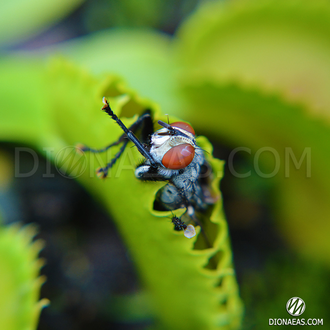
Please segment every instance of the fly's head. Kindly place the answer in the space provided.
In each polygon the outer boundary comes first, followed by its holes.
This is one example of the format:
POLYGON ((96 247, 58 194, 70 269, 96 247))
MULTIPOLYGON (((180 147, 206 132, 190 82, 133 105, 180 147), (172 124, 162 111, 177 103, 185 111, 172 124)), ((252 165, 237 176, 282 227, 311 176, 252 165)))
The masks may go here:
POLYGON ((150 152, 157 163, 166 168, 172 170, 178 170, 183 169, 189 165, 193 161, 195 154, 195 150, 197 147, 195 140, 195 133, 193 129, 189 124, 182 122, 176 122, 171 124, 167 124, 159 120, 159 124, 164 127, 156 132, 151 136, 151 141, 150 152))

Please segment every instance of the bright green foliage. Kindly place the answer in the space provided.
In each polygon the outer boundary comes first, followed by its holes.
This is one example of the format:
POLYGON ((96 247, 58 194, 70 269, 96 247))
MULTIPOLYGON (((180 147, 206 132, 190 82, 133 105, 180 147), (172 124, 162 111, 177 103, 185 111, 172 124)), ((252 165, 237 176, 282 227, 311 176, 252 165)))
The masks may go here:
MULTIPOLYGON (((40 63, 32 61, 25 63, 17 58, 0 62, 2 84, 0 90, 1 113, 0 140, 23 142, 33 145, 41 152, 43 146, 55 147, 54 161, 82 183, 111 213, 129 248, 151 297, 152 304, 161 329, 212 329, 219 325, 235 328, 239 323, 242 309, 233 273, 226 224, 222 215, 221 199, 206 221, 206 230, 212 237, 213 248, 204 248, 201 237, 188 240, 182 234, 173 231, 169 213, 153 211, 154 196, 164 183, 146 183, 135 180, 133 170, 141 157, 134 148, 128 148, 103 182, 95 177, 95 169, 110 160, 118 149, 110 150, 107 155, 75 155, 74 145, 79 142, 97 148, 116 140, 123 132, 100 110, 102 96, 108 96, 113 108, 128 126, 146 107, 153 109, 155 119, 166 119, 157 106, 143 98, 150 99, 157 103, 164 113, 174 114, 190 121, 196 129, 215 139, 221 139, 233 147, 242 146, 251 149, 251 159, 262 147, 272 151, 261 154, 258 164, 262 173, 270 173, 280 164, 277 174, 271 179, 258 177, 266 183, 270 181, 277 189, 274 200, 277 222, 287 242, 303 255, 313 259, 329 262, 329 169, 330 59, 330 7, 328 1, 241 0, 224 2, 217 1, 205 2, 181 27, 173 39, 158 33, 142 30, 104 31, 57 48, 63 54, 93 72, 94 76, 60 60, 53 62, 46 71, 40 63), (108 72, 122 76, 133 91, 119 78, 108 72), (295 166, 303 158, 300 169, 295 166)), ((214 171, 214 193, 219 195, 218 186, 222 164, 208 156, 214 171)), ((200 146, 211 153, 211 147, 204 137, 199 139, 200 146)), ((264 292, 262 278, 258 276, 255 291, 264 292)), ((272 294, 260 298, 260 310, 272 294)), ((249 185, 248 179, 239 179, 242 186, 249 185)), ((278 295, 276 299, 282 304, 285 297, 278 295)), ((318 277, 311 273, 309 284, 318 277)), ((273 284, 282 280, 275 276, 273 284)), ((264 311, 273 307, 265 304, 264 311)))
POLYGON ((40 240, 32 242, 36 232, 34 226, 28 226, 21 228, 17 226, 11 226, 9 227, 0 227, 0 316, 0 329, 13 330, 32 330, 36 328, 41 309, 49 303, 46 299, 38 301, 40 288, 45 279, 37 276, 43 263, 38 257, 42 244, 40 240))
POLYGON ((166 7, 166 3, 160 0, 123 0, 121 1, 109 1, 97 4, 90 3, 91 12, 87 13, 88 23, 90 30, 101 30, 110 26, 143 26, 156 27, 160 22, 162 17, 163 11, 166 7))
MULTIPOLYGON (((255 165, 254 171, 260 170, 262 175, 274 172, 274 176, 270 178, 279 185, 280 192, 275 199, 281 207, 276 212, 279 224, 289 243, 298 248, 300 252, 312 258, 316 257, 323 260, 329 260, 328 252, 330 247, 328 238, 330 206, 327 202, 330 198, 330 178, 328 174, 330 147, 328 142, 330 138, 330 130, 321 122, 304 116, 304 107, 286 103, 278 96, 271 96, 263 94, 256 90, 240 88, 236 85, 222 85, 215 83, 205 82, 198 84, 187 85, 185 91, 191 102, 191 118, 197 122, 200 127, 207 125, 211 135, 220 134, 226 136, 234 134, 233 142, 237 145, 246 147, 245 141, 249 141, 250 157, 247 151, 241 151, 237 153, 251 158, 255 165), (221 120, 210 122, 204 116, 200 117, 197 110, 203 107, 208 110, 208 116, 217 118, 221 112, 221 120), (263 152, 256 159, 256 152, 265 148, 263 152), (243 128, 248 125, 249 131, 243 128), (298 168, 294 165, 298 162, 298 168)), ((240 179, 240 186, 248 185, 249 177, 240 179)))
POLYGON ((47 27, 58 20, 62 17, 67 14, 79 5, 84 0, 49 0, 45 1, 41 0, 2 0, 0 3, 0 43, 11 44, 19 39, 30 36, 41 31, 39 29, 47 27))
POLYGON ((289 244, 294 245, 300 253, 329 262, 329 241, 326 233, 330 230, 329 219, 330 178, 328 172, 330 161, 329 143, 330 131, 328 126, 330 110, 329 88, 330 84, 330 46, 329 41, 330 23, 330 7, 328 2, 322 1, 242 1, 226 3, 208 3, 187 20, 178 32, 177 55, 182 66, 181 77, 190 106, 183 109, 195 126, 202 128, 206 126, 213 134, 230 140, 233 145, 251 148, 252 158, 259 149, 265 147, 272 150, 263 153, 259 163, 269 166, 262 173, 271 173, 276 167, 274 160, 274 152, 278 154, 277 163, 280 167, 273 179, 278 186, 277 207, 278 220, 289 244), (293 157, 298 161, 302 158, 301 168, 294 166, 293 157), (202 119, 199 112, 202 107, 207 114, 202 119), (218 121, 203 120, 218 117, 218 121))
POLYGON ((39 144, 43 145, 42 137, 46 136, 45 132, 49 130, 46 119, 47 114, 44 110, 44 106, 46 102, 44 72, 43 67, 35 59, 28 62, 21 59, 11 59, 8 58, 0 60, 0 67, 1 75, 0 79, 1 121, 0 137, 2 141, 22 142, 33 145, 39 144))
MULTIPOLYGON (((213 169, 214 177, 212 188, 219 201, 212 211, 203 219, 206 234, 210 239, 212 247, 207 247, 201 234, 190 240, 174 230, 171 221, 172 213, 152 210, 156 192, 166 183, 160 182, 141 182, 134 177, 134 170, 141 157, 135 148, 128 147, 104 181, 96 178, 95 169, 106 164, 119 149, 115 148, 104 155, 86 154, 80 155, 76 153, 75 145, 80 142, 96 149, 116 140, 123 132, 100 108, 103 95, 109 97, 113 110, 123 118, 125 125, 132 123, 143 110, 149 108, 153 110, 155 123, 159 119, 166 121, 167 117, 161 113, 157 105, 139 97, 125 85, 121 79, 113 76, 94 77, 62 60, 53 60, 47 69, 42 70, 31 63, 25 67, 19 65, 20 82, 35 98, 35 104, 27 102, 21 103, 15 96, 15 69, 7 84, 7 92, 1 97, 4 101, 2 108, 9 112, 0 125, 4 140, 6 136, 5 127, 11 127, 7 134, 18 134, 9 138, 18 141, 27 141, 43 152, 42 146, 51 145, 54 149, 54 160, 61 169, 65 169, 70 175, 77 178, 111 213, 136 263, 143 281, 150 295, 154 312, 160 329, 235 329, 239 326, 242 315, 242 305, 238 296, 238 290, 234 273, 226 223, 223 217, 219 189, 219 181, 222 176, 222 164, 211 157, 212 148, 205 138, 199 137, 198 142, 202 148, 206 150, 208 159, 213 169), (17 117, 13 118, 8 114, 15 110, 17 117), (34 91, 37 85, 40 92, 36 95, 34 91), (30 67, 34 74, 31 80, 30 67), (15 101, 12 107, 10 103, 11 99, 15 101)), ((6 61, 4 65, 10 70, 10 61, 6 61)), ((179 210, 176 214, 182 214, 183 210, 179 210)))
MULTIPOLYGON (((304 314, 305 319, 312 317, 323 318, 323 325, 329 324, 330 320, 327 303, 330 286, 329 279, 330 274, 328 269, 314 262, 304 260, 298 257, 294 260, 291 256, 284 254, 271 254, 264 269, 260 271, 248 270, 245 272, 243 281, 246 284, 241 287, 242 296, 246 297, 245 302, 249 309, 243 323, 243 329, 252 329, 257 325, 262 325, 267 323, 267 316, 271 316, 274 318, 288 318, 284 304, 288 299, 288 297, 294 297, 299 291, 299 296, 304 298, 306 305, 306 310, 304 314), (266 303, 269 299, 271 297, 271 303, 266 303), (280 286, 277 284, 280 280, 280 286)), ((258 329, 263 327, 255 327, 258 329)))
MULTIPOLYGON (((162 35, 143 31, 102 32, 78 44, 74 43, 61 49, 65 54, 91 68, 94 72, 107 71, 122 74, 139 93, 159 103, 166 113, 175 114, 192 122, 195 127, 216 139, 223 139, 233 147, 242 146, 251 149, 251 158, 263 147, 272 148, 279 156, 276 160, 280 166, 279 172, 272 178, 278 192, 274 205, 283 235, 292 246, 300 253, 329 262, 329 241, 326 234, 329 229, 329 179, 328 170, 330 163, 328 143, 330 131, 328 127, 330 108, 329 88, 330 84, 330 47, 329 43, 330 21, 330 6, 326 0, 304 1, 251 0, 247 1, 217 1, 205 3, 181 25, 172 43, 162 35), (311 166, 308 165, 307 156, 303 156, 300 170, 294 166, 293 156, 298 164, 305 151, 311 151, 311 166), (135 70, 127 63, 133 63, 135 70)), ((270 173, 275 169, 274 156, 271 151, 262 153, 259 164, 263 173, 270 173)))
MULTIPOLYGON (((136 149, 129 146, 110 172, 108 178, 103 181, 98 179, 94 173, 95 168, 105 165, 105 157, 87 154, 78 157, 69 152, 65 157, 56 159, 71 174, 79 176, 78 180, 83 183, 110 212, 114 218, 136 263, 142 278, 152 298, 152 304, 161 329, 218 329, 233 329, 238 327, 242 312, 242 308, 233 269, 226 222, 222 216, 221 198, 210 215, 210 219, 204 219, 206 234, 211 238, 212 248, 206 247, 201 234, 190 240, 173 230, 170 212, 161 212, 152 210, 156 192, 166 183, 158 182, 141 182, 134 177, 134 169, 141 156, 136 149), (82 169, 78 174, 77 168, 82 169)), ((62 139, 56 152, 61 153, 61 148, 74 145, 78 142, 97 148, 114 141, 122 134, 121 130, 106 114, 99 110, 102 96, 113 96, 124 93, 127 95, 109 99, 116 114, 124 117, 139 113, 148 108, 154 109, 154 120, 166 120, 155 105, 142 99, 125 87, 120 80, 110 77, 100 80, 95 79, 69 65, 58 61, 51 66, 49 103, 54 122, 62 139)), ((219 198, 218 184, 221 177, 222 164, 208 155, 209 160, 213 168, 214 180, 212 187, 219 198)), ((211 154, 212 148, 205 138, 199 137, 198 142, 201 147, 211 154)), ((118 149, 108 152, 107 160, 110 160, 118 149)), ((126 125, 132 123, 135 117, 123 120, 126 125)))
POLYGON ((158 103, 166 113, 176 114, 185 104, 179 89, 180 84, 177 78, 178 70, 178 66, 173 58, 172 40, 167 35, 144 29, 135 30, 125 29, 108 30, 95 33, 79 41, 74 41, 58 47, 58 50, 65 56, 73 60, 83 66, 87 66, 94 74, 115 73, 125 78, 125 80, 130 87, 138 92, 140 96, 146 97, 158 103))
POLYGON ((217 2, 207 3, 203 6, 182 25, 178 32, 177 52, 180 62, 189 75, 196 74, 201 77, 223 82, 235 81, 245 86, 256 87, 262 91, 280 93, 285 100, 304 103, 309 111, 329 118, 330 112, 330 96, 327 88, 330 84, 330 47, 329 42, 330 26, 329 22, 330 14, 329 2, 324 0, 304 1, 253 0, 251 1, 217 2))

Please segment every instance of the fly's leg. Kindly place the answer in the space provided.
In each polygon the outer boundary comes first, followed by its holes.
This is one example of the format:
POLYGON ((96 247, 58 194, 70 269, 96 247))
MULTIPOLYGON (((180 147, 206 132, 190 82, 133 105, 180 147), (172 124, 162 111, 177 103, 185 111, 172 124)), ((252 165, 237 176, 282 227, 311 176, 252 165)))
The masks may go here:
POLYGON ((105 147, 100 149, 94 149, 84 145, 80 144, 77 145, 76 148, 78 152, 84 152, 101 153, 106 151, 112 147, 123 143, 120 149, 113 159, 104 167, 99 168, 96 170, 98 177, 102 178, 106 178, 109 170, 116 162, 120 157, 124 151, 129 141, 131 141, 135 144, 142 155, 146 157, 145 154, 149 154, 146 149, 144 145, 136 138, 133 132, 135 132, 142 127, 143 140, 147 141, 149 133, 153 131, 153 126, 149 110, 141 116, 128 128, 121 121, 112 111, 107 101, 104 97, 103 99, 104 106, 101 108, 110 115, 119 125, 124 131, 124 132, 119 138, 116 142, 112 143, 105 147))
MULTIPOLYGON (((182 190, 176 190, 179 192, 181 199, 185 205, 186 211, 181 217, 179 220, 181 220, 179 221, 185 225, 186 225, 181 219, 182 217, 187 216, 188 216, 195 225, 196 226, 200 226, 202 235, 203 235, 205 242, 205 243, 209 248, 213 247, 209 240, 204 229, 202 224, 196 216, 195 209, 195 208, 192 204, 188 199, 184 191, 182 190)), ((172 221, 176 228, 176 225, 179 229, 181 227, 177 225, 172 221)), ((188 237, 187 235, 184 236, 188 237)), ((192 237, 195 236, 194 234, 192 237)))
POLYGON ((90 148, 81 144, 77 144, 76 148, 78 152, 84 152, 101 153, 106 151, 112 147, 121 144, 119 143, 123 143, 123 144, 119 151, 115 156, 105 167, 101 167, 96 170, 97 176, 100 178, 106 178, 108 173, 108 171, 115 163, 120 157, 121 155, 124 151, 129 141, 126 137, 124 133, 117 141, 105 147, 100 149, 96 149, 90 148))
MULTIPOLYGON (((112 143, 105 147, 100 149, 94 149, 89 147, 82 144, 78 144, 76 147, 78 152, 84 152, 101 153, 106 151, 112 147, 118 145, 123 142, 127 140, 127 136, 124 132, 116 142, 112 143)), ((151 122, 151 118, 149 113, 145 113, 137 119, 137 120, 127 129, 133 132, 139 129, 142 124, 149 119, 151 122)), ((152 126, 152 121, 151 124, 152 126)))
POLYGON ((112 160, 104 167, 100 167, 97 169, 96 170, 97 176, 102 179, 104 179, 106 178, 108 174, 108 170, 114 165, 124 151, 129 141, 130 140, 126 139, 118 152, 112 160))
POLYGON ((181 220, 182 219, 175 216, 173 217, 172 218, 172 222, 174 225, 174 230, 179 231, 184 231, 184 236, 188 238, 191 238, 195 236, 196 234, 196 232, 194 226, 190 225, 187 225, 181 220))
POLYGON ((119 118, 112 110, 108 102, 104 96, 103 99, 104 106, 101 108, 120 126, 126 135, 129 140, 134 143, 141 155, 147 159, 153 167, 157 167, 157 164, 153 157, 150 153, 134 134, 134 133, 131 129, 127 128, 119 118))
POLYGON ((126 136, 124 133, 116 142, 112 143, 107 146, 103 148, 98 149, 94 149, 79 143, 79 144, 76 145, 76 148, 77 152, 81 152, 81 153, 85 152, 98 153, 102 153, 106 151, 111 148, 111 147, 116 146, 125 141, 126 136))
POLYGON ((194 213, 194 209, 190 204, 183 190, 178 190, 173 184, 169 183, 162 188, 162 189, 158 191, 155 201, 154 208, 158 210, 173 210, 181 208, 185 208, 186 210, 184 214, 180 218, 176 216, 172 216, 172 222, 174 226, 174 230, 179 231, 184 231, 184 235, 188 238, 193 238, 196 234, 195 228, 192 224, 188 224, 182 220, 184 217, 189 216, 192 221, 196 224, 201 225, 196 219, 192 217, 192 213, 194 213))

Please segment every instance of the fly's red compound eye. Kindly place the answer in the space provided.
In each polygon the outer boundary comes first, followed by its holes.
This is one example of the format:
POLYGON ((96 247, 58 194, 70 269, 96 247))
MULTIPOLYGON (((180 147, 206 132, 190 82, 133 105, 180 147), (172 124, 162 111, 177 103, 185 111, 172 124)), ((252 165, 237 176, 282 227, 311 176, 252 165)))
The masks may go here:
POLYGON ((180 128, 187 131, 192 134, 195 135, 195 132, 191 125, 187 124, 189 123, 181 122, 175 122, 170 125, 173 127, 175 127, 180 128))
POLYGON ((162 159, 162 163, 166 168, 171 169, 176 169, 174 170, 182 169, 186 167, 191 163, 193 159, 195 154, 195 150, 194 147, 187 143, 186 143, 171 148, 171 149, 166 152, 162 159))

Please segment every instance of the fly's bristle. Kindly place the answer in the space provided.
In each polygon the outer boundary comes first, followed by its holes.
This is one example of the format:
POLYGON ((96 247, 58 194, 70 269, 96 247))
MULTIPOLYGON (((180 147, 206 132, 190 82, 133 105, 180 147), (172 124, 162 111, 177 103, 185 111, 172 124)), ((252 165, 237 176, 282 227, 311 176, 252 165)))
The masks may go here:
POLYGON ((174 230, 179 231, 185 230, 187 227, 187 225, 179 218, 175 216, 172 218, 172 222, 174 225, 174 230))

